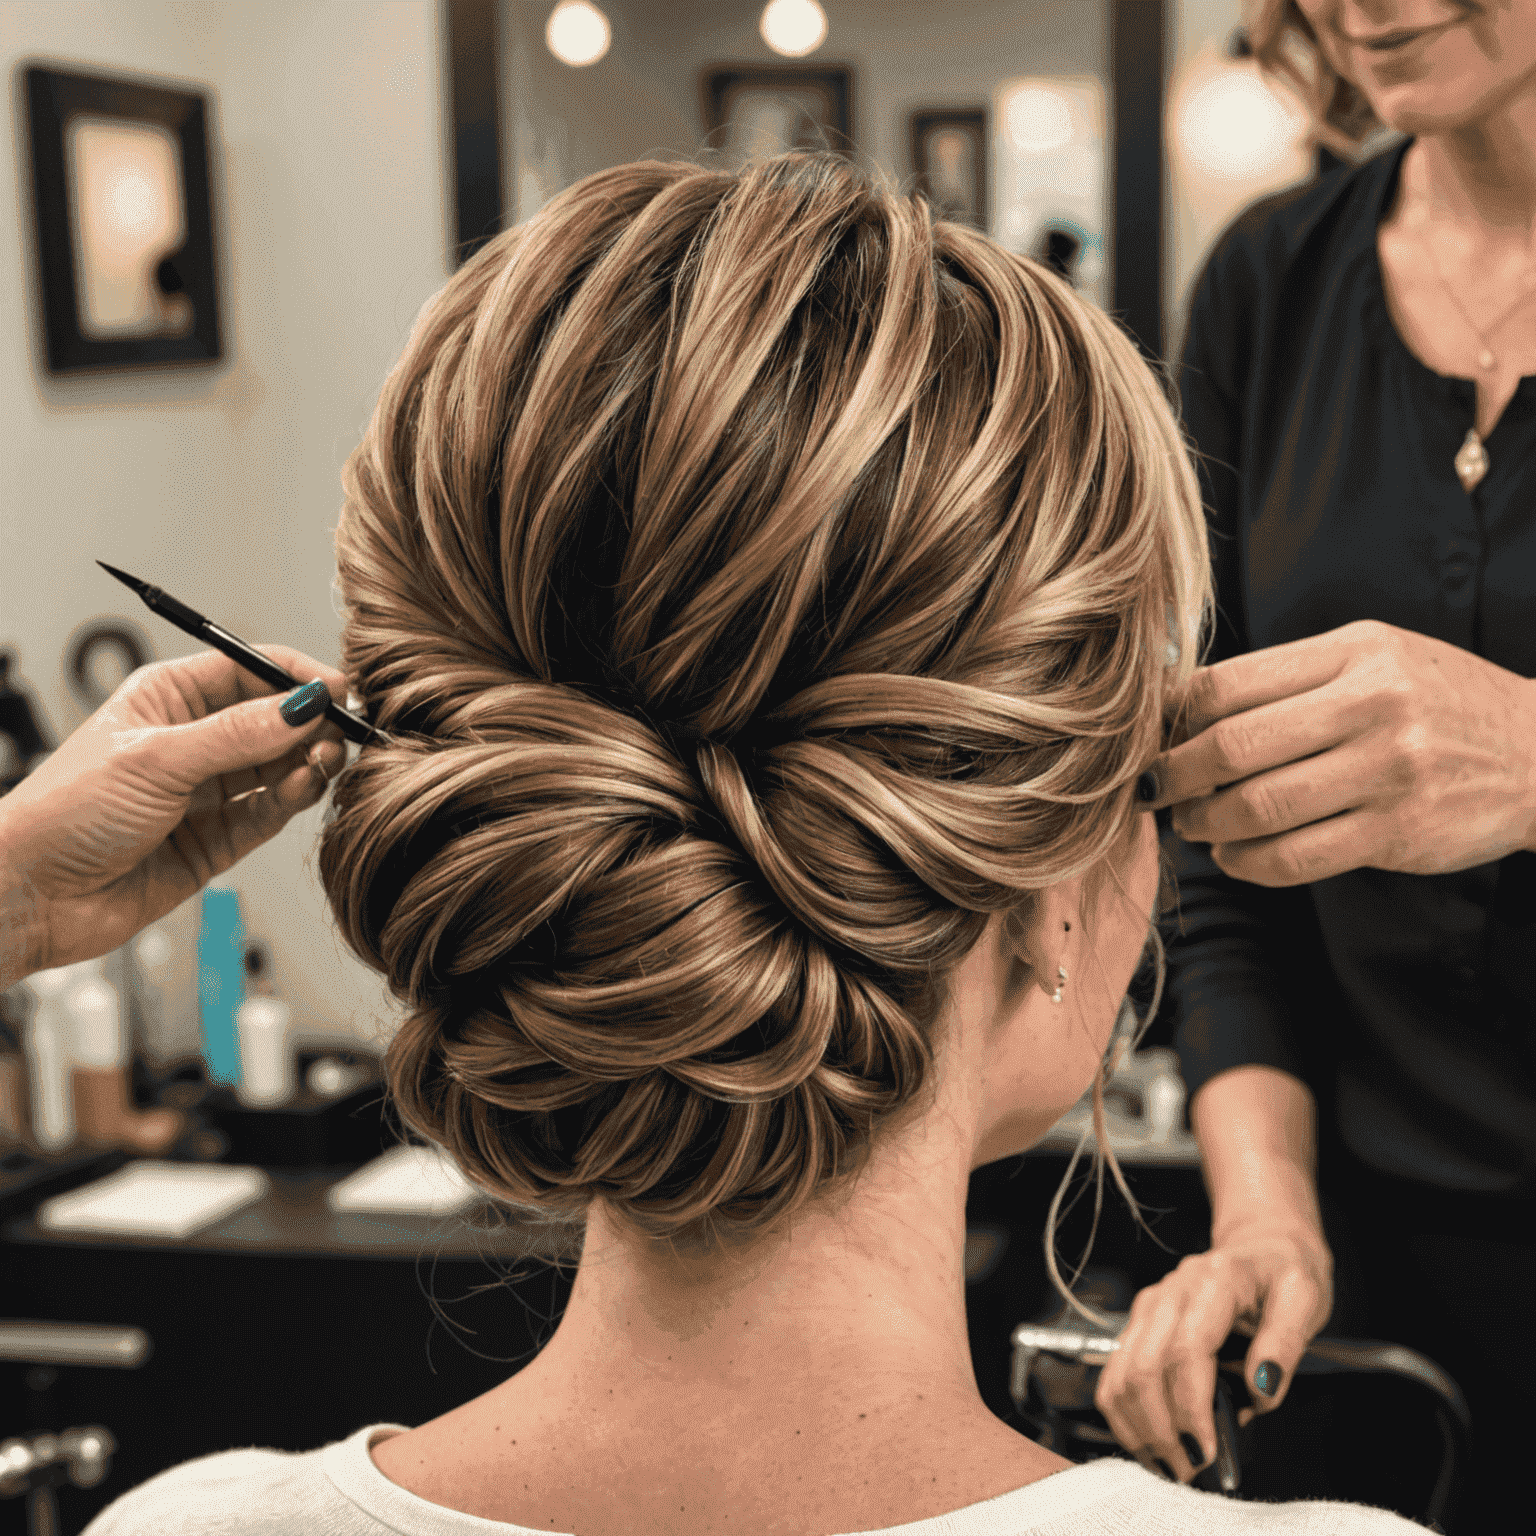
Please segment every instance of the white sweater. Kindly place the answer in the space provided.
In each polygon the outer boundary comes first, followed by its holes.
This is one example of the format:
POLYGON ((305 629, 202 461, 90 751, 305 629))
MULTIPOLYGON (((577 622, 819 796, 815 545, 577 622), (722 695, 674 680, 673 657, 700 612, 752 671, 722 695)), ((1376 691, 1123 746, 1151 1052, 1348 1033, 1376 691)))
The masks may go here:
MULTIPOLYGON (((115 1500, 90 1523, 83 1536, 548 1536, 552 1533, 475 1517, 429 1502, 389 1481, 370 1459, 369 1446, 407 1426, 375 1423, 319 1450, 300 1453, 245 1448, 206 1456, 167 1470, 115 1500)), ((1076 1466, 981 1503, 865 1536, 1130 1536, 1371 1536, 1417 1536, 1423 1528, 1393 1513, 1348 1503, 1311 1501, 1271 1504, 1233 1500, 1166 1481, 1127 1460, 1111 1457, 1076 1466)))

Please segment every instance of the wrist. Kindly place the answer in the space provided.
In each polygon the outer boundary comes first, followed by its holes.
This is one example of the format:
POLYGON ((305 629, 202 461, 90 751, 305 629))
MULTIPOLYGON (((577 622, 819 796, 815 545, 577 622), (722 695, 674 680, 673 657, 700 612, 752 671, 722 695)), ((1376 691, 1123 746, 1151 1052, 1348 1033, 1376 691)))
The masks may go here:
POLYGON ((1212 1191, 1211 1248, 1218 1248, 1253 1238, 1290 1240, 1324 1266, 1331 1266, 1331 1250, 1324 1232, 1314 1173, 1306 1161, 1269 1151, 1251 1150, 1228 1159, 1225 1176, 1212 1191))
POLYGON ((1283 1238, 1320 1257, 1327 1257, 1331 1251, 1314 1201, 1309 1205, 1300 1201, 1261 1207, 1250 1206, 1213 1213, 1210 1242, 1212 1249, 1228 1246, 1255 1237, 1270 1239, 1283 1238))
POLYGON ((4 813, 4 802, 0 799, 0 990, 6 989, 43 966, 45 924, 38 894, 13 854, 14 841, 4 813))
MULTIPOLYGON (((1527 790, 1525 799, 1526 831, 1523 847, 1524 851, 1536 852, 1536 752, 1533 752, 1527 763, 1527 790)), ((1524 738, 1530 742, 1536 729, 1536 679, 1527 679, 1525 685, 1531 719, 1524 738)))

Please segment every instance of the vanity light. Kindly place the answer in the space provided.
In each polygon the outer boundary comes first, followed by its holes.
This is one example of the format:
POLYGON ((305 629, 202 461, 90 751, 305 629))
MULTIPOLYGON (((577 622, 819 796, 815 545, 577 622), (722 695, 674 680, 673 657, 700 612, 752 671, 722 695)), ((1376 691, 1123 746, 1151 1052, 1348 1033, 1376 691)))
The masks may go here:
POLYGON ((608 52, 611 42, 611 28, 603 12, 587 0, 563 0, 551 12, 546 25, 546 42, 552 54, 570 67, 583 67, 599 61, 608 52))
POLYGON ((828 23, 825 11, 816 0, 773 0, 765 6, 760 19, 760 32, 767 45, 776 52, 790 58, 804 57, 821 46, 828 34, 828 23))
POLYGON ((1303 116, 1264 81, 1253 61, 1209 60, 1182 83, 1169 107, 1175 149, 1193 169, 1220 181, 1245 181, 1273 176, 1283 171, 1295 157, 1306 126, 1303 116))

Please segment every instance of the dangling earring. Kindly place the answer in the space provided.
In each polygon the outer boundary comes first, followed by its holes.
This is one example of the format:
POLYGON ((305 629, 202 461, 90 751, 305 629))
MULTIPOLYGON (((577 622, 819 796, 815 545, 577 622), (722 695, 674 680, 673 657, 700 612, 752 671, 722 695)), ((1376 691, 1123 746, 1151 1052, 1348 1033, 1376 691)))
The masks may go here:
MULTIPOLYGON (((1060 1004, 1062 1000, 1062 989, 1068 978, 1068 973, 1063 965, 1059 964, 1057 974, 1058 979, 1056 989, 1050 1000, 1055 1004, 1060 1004)), ((1071 923, 1066 921, 1064 928, 1066 932, 1070 933, 1071 923)), ((1065 958, 1065 949, 1062 957, 1065 958)))

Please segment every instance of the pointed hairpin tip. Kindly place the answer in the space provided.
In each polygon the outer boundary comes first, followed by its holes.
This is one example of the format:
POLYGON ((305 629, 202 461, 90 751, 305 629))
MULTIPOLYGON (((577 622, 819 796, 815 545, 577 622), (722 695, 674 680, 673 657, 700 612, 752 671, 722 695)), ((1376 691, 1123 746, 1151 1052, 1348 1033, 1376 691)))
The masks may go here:
POLYGON ((99 566, 124 584, 137 591, 141 591, 145 588, 146 584, 134 577, 111 566, 104 562, 97 560, 96 562, 99 566))

